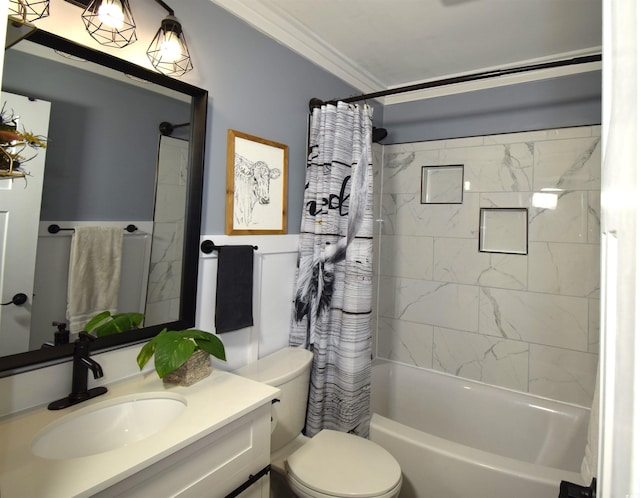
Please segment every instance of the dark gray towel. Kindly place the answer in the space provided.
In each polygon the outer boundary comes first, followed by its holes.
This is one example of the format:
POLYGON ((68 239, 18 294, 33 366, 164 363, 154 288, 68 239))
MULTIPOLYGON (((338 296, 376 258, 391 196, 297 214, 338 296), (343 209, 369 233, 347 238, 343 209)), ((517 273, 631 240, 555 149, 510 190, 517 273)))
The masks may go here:
POLYGON ((252 305, 253 287, 253 260, 254 250, 252 245, 232 246, 218 246, 218 261, 216 299, 215 324, 217 334, 228 332, 248 327, 253 325, 252 305))

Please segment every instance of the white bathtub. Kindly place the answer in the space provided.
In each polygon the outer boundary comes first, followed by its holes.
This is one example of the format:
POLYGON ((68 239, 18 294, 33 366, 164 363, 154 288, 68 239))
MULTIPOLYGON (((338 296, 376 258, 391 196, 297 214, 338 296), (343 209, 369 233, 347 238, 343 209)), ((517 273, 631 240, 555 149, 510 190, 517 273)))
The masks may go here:
POLYGON ((585 447, 589 412, 586 408, 499 388, 437 372, 376 359, 372 375, 372 417, 369 437, 390 451, 401 465, 404 481, 400 497, 440 498, 557 498, 561 479, 583 484, 579 471, 585 447))

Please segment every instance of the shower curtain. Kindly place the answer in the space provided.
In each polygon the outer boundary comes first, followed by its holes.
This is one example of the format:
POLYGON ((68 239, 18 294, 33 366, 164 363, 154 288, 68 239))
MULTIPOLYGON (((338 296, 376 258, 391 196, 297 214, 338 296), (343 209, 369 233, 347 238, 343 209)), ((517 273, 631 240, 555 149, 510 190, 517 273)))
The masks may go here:
POLYGON ((323 429, 332 429, 368 437, 371 364, 372 233, 373 228, 372 211, 371 107, 340 103, 314 109, 310 123, 308 160, 290 341, 291 346, 305 347, 313 351, 313 358, 305 434, 311 437, 323 429))

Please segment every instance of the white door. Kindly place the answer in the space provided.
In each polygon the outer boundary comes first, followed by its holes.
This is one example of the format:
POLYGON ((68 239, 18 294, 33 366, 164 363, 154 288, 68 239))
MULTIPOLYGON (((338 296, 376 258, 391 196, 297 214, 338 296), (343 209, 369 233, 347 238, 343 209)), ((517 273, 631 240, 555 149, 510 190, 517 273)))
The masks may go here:
POLYGON ((640 264, 640 209, 640 82, 640 8, 635 0, 605 0, 603 4, 603 108, 602 131, 604 155, 602 185, 602 259, 601 368, 600 443, 598 473, 598 498, 640 497, 640 264))
MULTIPOLYGON (((24 169, 29 174, 24 178, 10 179, 0 178, 0 303, 10 303, 14 295, 24 292, 29 300, 23 305, 8 304, 0 306, 0 356, 28 351, 37 240, 44 172, 45 156, 46 149, 26 149, 22 155, 29 157, 37 153, 36 157, 24 163, 24 169)), ((23 96, 2 92, 0 97, 5 116, 9 113, 19 117, 17 121, 19 129, 38 135, 47 136, 49 123, 50 103, 45 101, 33 101, 23 96)))

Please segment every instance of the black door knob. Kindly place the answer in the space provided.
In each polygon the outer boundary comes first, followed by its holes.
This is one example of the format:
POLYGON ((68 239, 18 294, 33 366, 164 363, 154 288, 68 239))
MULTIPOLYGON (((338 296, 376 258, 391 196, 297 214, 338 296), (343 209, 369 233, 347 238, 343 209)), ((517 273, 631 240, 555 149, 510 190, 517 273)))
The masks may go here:
POLYGON ((4 303, 0 304, 3 305, 8 305, 13 304, 18 306, 22 305, 26 303, 28 299, 27 295, 23 293, 19 293, 14 295, 11 301, 4 303))

